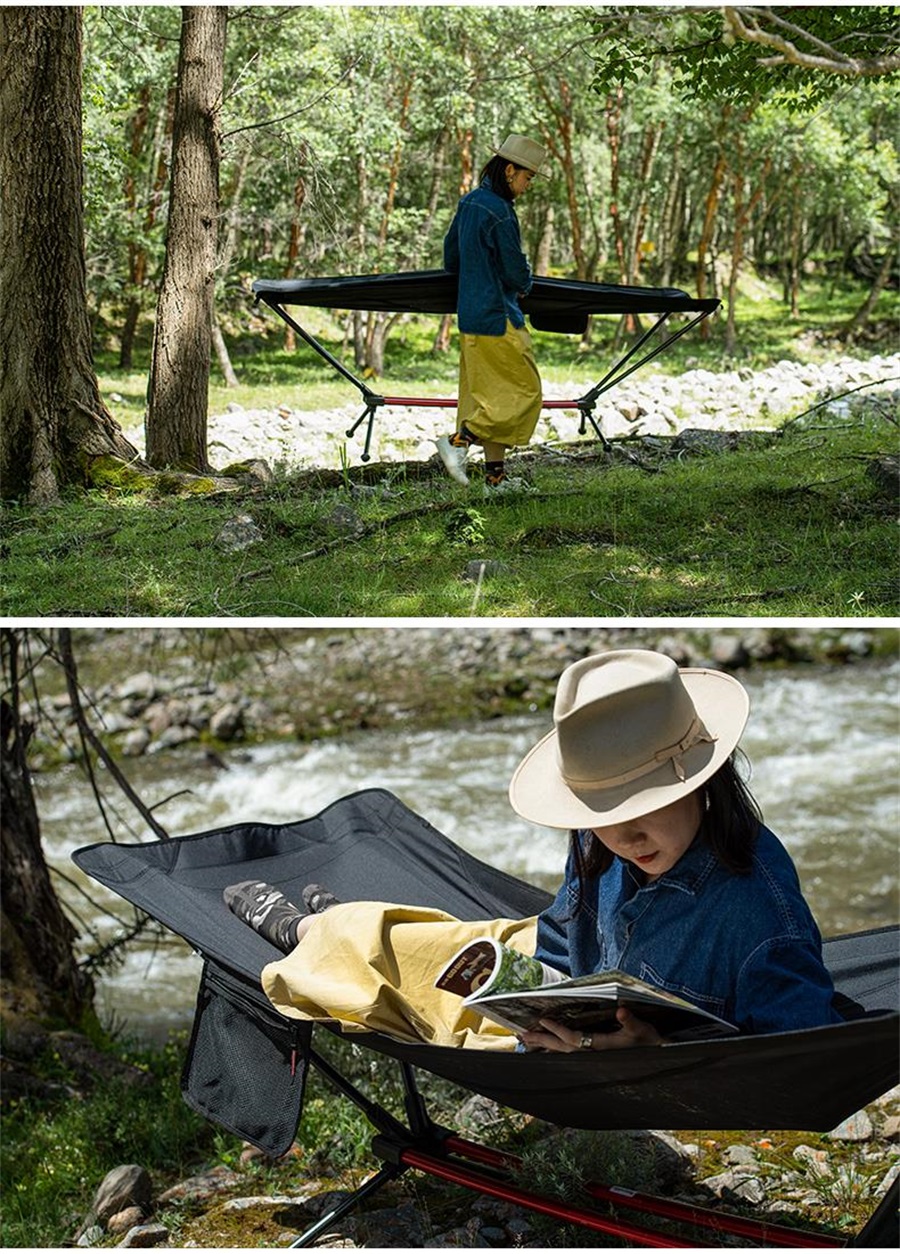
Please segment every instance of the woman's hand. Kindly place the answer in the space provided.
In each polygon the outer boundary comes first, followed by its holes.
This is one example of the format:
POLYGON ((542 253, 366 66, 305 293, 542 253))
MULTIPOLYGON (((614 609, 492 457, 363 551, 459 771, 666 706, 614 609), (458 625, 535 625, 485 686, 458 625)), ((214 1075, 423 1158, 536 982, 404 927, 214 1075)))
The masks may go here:
MULTIPOLYGON (((592 1033, 590 1049, 596 1051, 664 1044, 664 1039, 652 1025, 638 1017, 624 1007, 619 1007, 616 1013, 619 1028, 610 1032, 592 1033)), ((553 1052, 583 1052, 587 1048, 582 1044, 585 1034, 549 1019, 541 1019, 541 1030, 536 1029, 519 1033, 520 1039, 528 1049, 543 1049, 553 1052)))

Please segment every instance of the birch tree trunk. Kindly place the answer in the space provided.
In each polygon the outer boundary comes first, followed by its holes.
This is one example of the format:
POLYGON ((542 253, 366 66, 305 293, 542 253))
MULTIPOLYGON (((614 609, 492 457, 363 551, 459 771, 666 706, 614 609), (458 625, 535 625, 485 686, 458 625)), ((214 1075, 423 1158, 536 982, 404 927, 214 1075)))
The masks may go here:
POLYGON ((183 6, 178 72, 166 258, 158 303, 150 373, 146 427, 147 458, 151 465, 204 473, 209 469, 207 449, 207 413, 214 302, 217 226, 219 208, 220 114, 223 88, 227 11, 224 6, 183 6))

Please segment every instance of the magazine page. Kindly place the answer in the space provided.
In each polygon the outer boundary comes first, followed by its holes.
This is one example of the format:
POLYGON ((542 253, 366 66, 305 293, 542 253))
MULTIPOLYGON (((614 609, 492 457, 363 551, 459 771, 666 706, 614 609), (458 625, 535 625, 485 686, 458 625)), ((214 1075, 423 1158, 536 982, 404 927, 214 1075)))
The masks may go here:
POLYGON ((455 993, 466 999, 478 999, 489 993, 519 991, 538 988, 554 979, 561 980, 562 976, 533 957, 521 953, 489 936, 477 938, 455 954, 442 970, 435 981, 436 988, 455 993))
POLYGON ((479 1012, 497 1022, 517 1030, 533 1028, 544 1017, 584 1031, 614 1030, 617 1007, 624 1006, 643 1019, 654 1024, 663 1035, 676 1036, 689 1031, 693 1035, 713 1036, 733 1033, 737 1030, 730 1024, 672 994, 656 989, 633 977, 615 973, 584 977, 534 991, 492 995, 477 1000, 479 1012))

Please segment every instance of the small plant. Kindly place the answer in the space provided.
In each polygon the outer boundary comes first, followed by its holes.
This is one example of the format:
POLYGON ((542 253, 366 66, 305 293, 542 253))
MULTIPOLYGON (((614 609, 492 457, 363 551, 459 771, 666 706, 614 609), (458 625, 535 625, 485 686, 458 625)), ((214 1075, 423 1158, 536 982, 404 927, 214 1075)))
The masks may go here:
MULTIPOLYGON (((585 1186, 592 1181, 614 1180, 617 1185, 652 1190, 657 1173, 653 1153, 647 1143, 623 1132, 568 1130, 548 1136, 524 1151, 515 1177, 522 1187, 534 1189, 573 1205, 589 1205, 585 1186)), ((558 1220, 537 1215, 532 1221, 535 1237, 548 1247, 577 1248, 596 1248, 599 1239, 598 1232, 573 1224, 560 1224, 558 1220)), ((628 1243, 604 1236, 603 1241, 612 1247, 628 1243)))
POLYGON ((452 542, 464 547, 472 547, 483 543, 485 537, 486 519, 480 511, 472 507, 467 507, 453 512, 449 517, 447 523, 447 533, 452 542))

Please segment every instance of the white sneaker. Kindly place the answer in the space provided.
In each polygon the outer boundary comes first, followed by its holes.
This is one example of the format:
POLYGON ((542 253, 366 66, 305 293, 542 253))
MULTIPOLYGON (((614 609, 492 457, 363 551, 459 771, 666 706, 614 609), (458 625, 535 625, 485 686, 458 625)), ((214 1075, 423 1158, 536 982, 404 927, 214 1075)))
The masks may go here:
POLYGON ((469 481, 465 471, 467 457, 467 451, 466 447, 452 445, 448 436, 442 436, 436 442, 438 453, 444 466, 451 478, 461 485, 466 485, 469 481))

